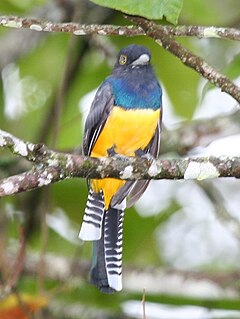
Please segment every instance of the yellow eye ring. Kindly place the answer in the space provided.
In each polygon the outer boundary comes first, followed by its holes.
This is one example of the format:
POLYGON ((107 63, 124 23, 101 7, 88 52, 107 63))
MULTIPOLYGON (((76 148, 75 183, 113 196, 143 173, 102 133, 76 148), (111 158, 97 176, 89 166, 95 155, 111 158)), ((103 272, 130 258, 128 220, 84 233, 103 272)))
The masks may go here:
POLYGON ((126 64, 127 60, 127 56, 125 55, 120 55, 119 60, 119 64, 122 65, 126 64))

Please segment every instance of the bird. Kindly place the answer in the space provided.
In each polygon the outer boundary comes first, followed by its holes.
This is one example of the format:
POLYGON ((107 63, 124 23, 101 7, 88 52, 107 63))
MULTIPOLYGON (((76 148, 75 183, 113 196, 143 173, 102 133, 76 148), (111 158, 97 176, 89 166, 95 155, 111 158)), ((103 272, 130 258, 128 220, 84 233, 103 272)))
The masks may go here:
MULTIPOLYGON (((159 153, 160 141, 160 134, 162 115, 162 89, 151 64, 151 53, 145 46, 132 44, 121 49, 117 56, 115 64, 111 73, 102 83, 99 87, 94 98, 85 122, 83 138, 83 155, 93 157, 124 157, 129 156, 157 158, 159 153)), ((110 178, 92 179, 87 180, 89 192, 79 236, 82 241, 93 241, 93 257, 90 275, 91 283, 97 287, 101 292, 111 294, 122 290, 122 254, 124 209, 134 204, 141 196, 148 186, 150 180, 128 181, 110 178)))

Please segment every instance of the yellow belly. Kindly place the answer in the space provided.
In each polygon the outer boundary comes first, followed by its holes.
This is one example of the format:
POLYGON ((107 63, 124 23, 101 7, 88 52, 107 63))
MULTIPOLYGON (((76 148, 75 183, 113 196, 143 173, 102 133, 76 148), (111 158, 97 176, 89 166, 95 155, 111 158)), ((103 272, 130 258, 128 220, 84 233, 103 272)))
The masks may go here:
MULTIPOLYGON (((155 111, 150 109, 125 110, 125 109, 118 107, 114 107, 110 114, 108 119, 102 131, 95 144, 91 153, 91 157, 97 157, 108 156, 107 150, 113 146, 116 153, 127 156, 135 156, 135 151, 139 149, 144 149, 150 142, 155 132, 160 115, 160 110, 155 111)), ((125 181, 109 178, 105 179, 99 180, 91 180, 91 186, 95 192, 103 191, 106 209, 108 209, 111 200, 114 194, 118 191, 120 187, 124 185, 125 181)))

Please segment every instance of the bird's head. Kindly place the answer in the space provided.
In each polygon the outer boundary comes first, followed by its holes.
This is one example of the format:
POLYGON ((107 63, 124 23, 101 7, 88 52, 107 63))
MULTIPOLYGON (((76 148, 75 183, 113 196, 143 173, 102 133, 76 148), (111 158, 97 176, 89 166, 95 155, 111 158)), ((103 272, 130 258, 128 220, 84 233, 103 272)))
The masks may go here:
POLYGON ((123 68, 121 69, 130 68, 134 68, 138 66, 145 66, 150 64, 151 55, 149 50, 146 47, 138 45, 133 44, 128 46, 124 48, 119 52, 117 56, 117 60, 115 64, 115 68, 123 68))

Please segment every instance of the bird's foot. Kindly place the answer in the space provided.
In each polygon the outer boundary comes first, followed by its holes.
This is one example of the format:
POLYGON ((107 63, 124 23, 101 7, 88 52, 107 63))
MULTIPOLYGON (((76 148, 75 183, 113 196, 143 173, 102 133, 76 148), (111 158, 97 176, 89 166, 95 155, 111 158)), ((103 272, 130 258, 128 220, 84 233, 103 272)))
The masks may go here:
POLYGON ((135 155, 138 157, 144 158, 150 161, 153 161, 154 159, 154 157, 149 153, 141 149, 139 149, 135 151, 135 155))
POLYGON ((108 156, 111 157, 118 155, 117 154, 115 150, 115 145, 114 145, 108 149, 107 150, 108 156))
POLYGON ((107 150, 107 152, 109 157, 114 157, 122 160, 126 160, 126 156, 122 155, 117 153, 115 149, 115 145, 112 146, 112 147, 107 150))

